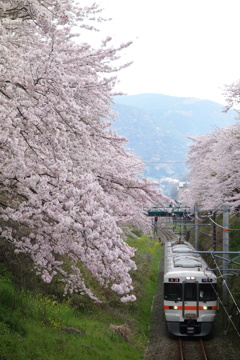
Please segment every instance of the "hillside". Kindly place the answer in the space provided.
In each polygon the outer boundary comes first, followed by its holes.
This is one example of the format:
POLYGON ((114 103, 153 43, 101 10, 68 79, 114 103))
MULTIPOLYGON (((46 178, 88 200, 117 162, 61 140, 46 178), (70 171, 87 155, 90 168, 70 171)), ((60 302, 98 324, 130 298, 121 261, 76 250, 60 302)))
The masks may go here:
MULTIPOLYGON (((95 303, 86 296, 73 293, 63 298, 61 294, 61 284, 54 280, 52 284, 43 284, 26 265, 28 257, 19 255, 6 263, 3 255, 0 264, 0 360, 90 360, 94 359, 103 360, 121 360, 125 359, 140 360, 144 359, 144 352, 150 338, 149 326, 152 300, 156 292, 158 281, 158 266, 162 250, 159 242, 154 239, 141 234, 138 230, 134 230, 135 237, 128 236, 128 244, 137 248, 135 259, 138 269, 132 273, 133 284, 137 300, 133 303, 122 303, 105 288, 101 290, 96 285, 95 289, 101 297, 102 303, 95 303)), ((5 253, 10 251, 5 246, 5 253)))
POLYGON ((114 97, 114 110, 119 114, 112 126, 119 134, 125 136, 129 142, 129 147, 135 154, 143 159, 146 165, 145 176, 159 180, 165 177, 181 179, 187 174, 187 168, 185 162, 188 145, 191 141, 187 136, 196 136, 205 134, 217 127, 225 127, 230 124, 234 123, 235 112, 231 111, 227 113, 223 113, 223 105, 217 103, 212 101, 190 98, 176 97, 158 94, 138 94, 140 95, 118 96, 114 97))

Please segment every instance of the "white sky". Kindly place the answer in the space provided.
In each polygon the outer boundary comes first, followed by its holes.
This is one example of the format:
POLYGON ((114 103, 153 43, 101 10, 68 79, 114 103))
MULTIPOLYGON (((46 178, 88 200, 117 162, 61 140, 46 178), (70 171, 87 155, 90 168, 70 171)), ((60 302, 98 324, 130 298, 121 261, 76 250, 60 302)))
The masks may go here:
POLYGON ((133 45, 121 54, 124 61, 134 60, 134 64, 119 73, 120 84, 117 89, 129 94, 150 93, 158 93, 176 96, 198 97, 224 103, 224 99, 221 95, 224 84, 240 79, 240 23, 239 19, 240 9, 240 0, 95 0, 105 9, 101 15, 109 17, 113 20, 104 25, 101 35, 107 34, 113 37, 114 43, 125 42, 130 40, 134 41, 133 45))

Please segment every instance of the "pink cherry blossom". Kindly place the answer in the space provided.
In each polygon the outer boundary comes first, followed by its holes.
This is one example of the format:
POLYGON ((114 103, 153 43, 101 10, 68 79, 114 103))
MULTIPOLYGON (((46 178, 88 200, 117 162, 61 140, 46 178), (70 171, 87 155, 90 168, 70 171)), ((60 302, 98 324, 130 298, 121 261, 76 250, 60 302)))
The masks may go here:
POLYGON ((185 204, 193 208, 194 203, 198 203, 199 207, 204 210, 213 209, 221 209, 223 204, 227 204, 232 212, 238 211, 240 204, 239 172, 240 162, 240 124, 238 123, 223 129, 215 129, 212 133, 193 139, 194 143, 190 147, 188 154, 188 160, 190 167, 190 184, 187 190, 182 194, 181 201, 185 204))
POLYGON ((95 24, 91 25, 91 17, 101 21, 98 5, 81 8, 75 1, 45 0, 0 0, 1 62, 0 93, 0 115, 1 127, 0 142, 1 224, 1 237, 15 245, 16 252, 28 253, 32 258, 36 272, 46 282, 50 282, 57 273, 65 284, 65 291, 87 294, 98 301, 81 269, 86 268, 104 287, 108 287, 119 294, 123 301, 133 301, 135 297, 129 294, 133 289, 129 272, 137 268, 134 261, 135 250, 126 243, 124 232, 130 223, 145 231, 150 231, 152 221, 144 215, 143 208, 161 204, 167 200, 157 189, 156 185, 143 178, 143 165, 141 160, 126 150, 126 139, 109 130, 110 120, 114 115, 111 105, 116 81, 116 72, 127 65, 115 65, 121 53, 129 44, 113 47, 109 36, 98 49, 80 39, 88 29, 95 29, 95 24), (69 266, 64 266, 62 254, 68 258, 69 266))

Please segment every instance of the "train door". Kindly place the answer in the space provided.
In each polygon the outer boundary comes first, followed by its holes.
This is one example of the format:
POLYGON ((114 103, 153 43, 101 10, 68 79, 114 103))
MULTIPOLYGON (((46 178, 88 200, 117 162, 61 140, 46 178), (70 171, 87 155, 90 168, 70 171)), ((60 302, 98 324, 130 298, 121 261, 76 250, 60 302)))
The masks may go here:
POLYGON ((199 289, 198 282, 194 281, 187 281, 183 282, 183 299, 182 314, 183 318, 187 320, 187 319, 196 320, 199 316, 199 289))

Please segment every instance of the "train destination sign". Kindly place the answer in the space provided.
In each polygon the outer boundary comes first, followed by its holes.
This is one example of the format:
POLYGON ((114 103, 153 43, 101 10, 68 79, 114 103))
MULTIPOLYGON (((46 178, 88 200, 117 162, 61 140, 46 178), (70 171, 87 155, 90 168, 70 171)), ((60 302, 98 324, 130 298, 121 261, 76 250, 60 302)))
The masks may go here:
POLYGON ((179 282, 180 282, 180 279, 178 278, 169 278, 168 281, 172 283, 179 282))

